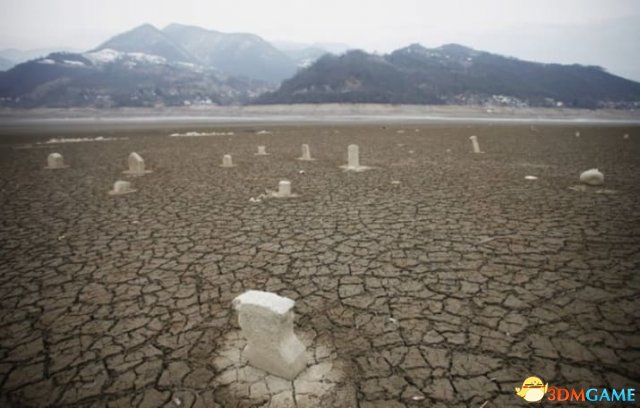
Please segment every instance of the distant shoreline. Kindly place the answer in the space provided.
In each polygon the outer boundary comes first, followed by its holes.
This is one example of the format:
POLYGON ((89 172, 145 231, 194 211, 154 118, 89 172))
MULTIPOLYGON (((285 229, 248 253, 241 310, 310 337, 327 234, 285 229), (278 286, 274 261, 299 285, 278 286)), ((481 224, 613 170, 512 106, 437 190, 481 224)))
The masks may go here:
POLYGON ((299 104, 293 105, 206 106, 167 108, 128 108, 98 109, 84 108, 56 109, 52 108, 26 110, 0 109, 0 128, 77 127, 119 127, 200 126, 263 124, 307 124, 330 123, 348 124, 413 123, 525 124, 640 125, 640 111, 566 109, 562 108, 525 108, 470 106, 355 104, 299 104))

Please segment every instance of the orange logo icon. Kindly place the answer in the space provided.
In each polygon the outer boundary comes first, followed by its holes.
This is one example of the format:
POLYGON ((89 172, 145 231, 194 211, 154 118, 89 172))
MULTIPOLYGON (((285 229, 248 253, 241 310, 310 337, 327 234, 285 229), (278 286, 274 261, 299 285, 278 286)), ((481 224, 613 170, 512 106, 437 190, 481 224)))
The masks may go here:
POLYGON ((548 383, 544 384, 540 378, 532 376, 525 379, 523 383, 521 388, 517 387, 515 388, 516 394, 524 399, 529 402, 536 402, 541 400, 544 396, 548 389, 548 383))

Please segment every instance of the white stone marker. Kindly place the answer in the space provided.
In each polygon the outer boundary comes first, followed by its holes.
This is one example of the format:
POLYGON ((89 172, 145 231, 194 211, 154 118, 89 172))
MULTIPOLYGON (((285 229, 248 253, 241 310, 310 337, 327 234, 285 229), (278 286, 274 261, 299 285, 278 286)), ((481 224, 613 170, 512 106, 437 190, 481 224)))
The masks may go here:
POLYGON ((132 152, 128 158, 128 163, 129 169, 123 172, 124 174, 135 175, 142 175, 152 172, 145 169, 145 163, 141 156, 137 152, 132 152))
POLYGON ((228 154, 227 154, 223 156, 222 164, 221 167, 235 167, 232 162, 232 156, 228 154))
POLYGON ((575 137, 578 138, 579 138, 581 134, 580 135, 580 131, 576 131, 575 133, 575 137))
POLYGON ((47 161, 47 165, 46 169, 59 169, 68 168, 69 166, 64 164, 64 160, 62 155, 58 153, 52 153, 48 156, 47 161))
POLYGON ((308 161, 312 161, 316 159, 311 158, 309 145, 307 144, 302 144, 302 156, 297 160, 308 161))
POLYGON ((473 135, 468 138, 471 140, 472 144, 473 152, 476 153, 482 153, 478 142, 477 136, 473 135))
POLYGON ((345 166, 340 166, 344 169, 350 171, 362 171, 371 168, 366 166, 361 166, 359 162, 359 146, 354 144, 348 146, 348 164, 345 166))
POLYGON ((238 311, 239 315, 238 319, 242 332, 248 343, 243 352, 244 357, 248 360, 249 364, 277 376, 292 380, 306 367, 305 347, 296 336, 293 330, 294 315, 292 310, 295 302, 288 298, 279 296, 273 293, 253 290, 249 290, 235 298, 232 303, 234 309, 238 311))
POLYGON ((291 194, 291 182, 287 180, 281 180, 278 185, 278 191, 276 192, 272 192, 269 194, 273 197, 278 198, 287 198, 296 197, 299 195, 295 194, 291 194))
POLYGON ((136 191, 138 190, 136 190, 131 188, 131 183, 127 181, 123 181, 119 180, 114 183, 114 185, 113 190, 109 191, 110 196, 111 195, 122 195, 132 193, 136 191))
POLYGON ((348 146, 348 168, 352 169, 356 169, 360 167, 359 160, 359 146, 357 145, 353 144, 348 146))
POLYGON ((266 146, 258 146, 258 153, 257 151, 256 155, 269 155, 266 151, 266 146))
POLYGON ((283 180, 279 182, 278 187, 278 195, 282 197, 287 196, 291 196, 291 182, 287 180, 283 180))
POLYGON ((624 134, 623 137, 623 139, 629 139, 629 134, 624 134))
POLYGON ((596 186, 604 184, 604 175, 597 169, 590 169, 581 173, 580 178, 580 182, 589 185, 596 186))

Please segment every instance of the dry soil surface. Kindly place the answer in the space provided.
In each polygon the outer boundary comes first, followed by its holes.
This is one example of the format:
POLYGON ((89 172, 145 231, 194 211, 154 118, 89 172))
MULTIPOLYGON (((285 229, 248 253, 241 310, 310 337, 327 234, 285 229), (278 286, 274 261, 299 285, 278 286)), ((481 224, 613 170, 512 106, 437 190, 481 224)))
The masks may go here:
POLYGON ((0 149, 0 405, 10 407, 72 406, 79 407, 374 407, 527 406, 514 392, 530 374, 561 388, 638 386, 640 373, 640 128, 618 127, 447 125, 325 125, 319 126, 227 126, 185 129, 234 135, 174 138, 170 128, 36 135, 1 135, 0 149), (308 348, 309 368, 292 383, 248 367, 239 353, 244 344, 230 300, 249 288, 270 291, 295 299, 296 331, 308 348), (290 179, 296 198, 251 201, 283 179, 290 179), (124 176, 127 155, 138 151, 153 172, 142 177, 124 176), (347 144, 360 144, 361 164, 374 167, 362 173, 344 172, 347 144), (604 187, 576 188, 580 172, 595 166, 605 173, 604 187), (37 145, 51 137, 97 137, 127 138, 111 141, 37 145), (138 192, 123 196, 107 195, 117 179, 130 180, 138 192), (50 152, 62 153, 69 169, 44 170, 50 152), (298 162, 301 143, 309 143, 314 162, 298 162), (472 154, 469 135, 477 135, 484 154, 472 154), (222 154, 231 154, 237 167, 220 168, 222 154), (266 145, 270 156, 255 156, 256 145, 266 145))

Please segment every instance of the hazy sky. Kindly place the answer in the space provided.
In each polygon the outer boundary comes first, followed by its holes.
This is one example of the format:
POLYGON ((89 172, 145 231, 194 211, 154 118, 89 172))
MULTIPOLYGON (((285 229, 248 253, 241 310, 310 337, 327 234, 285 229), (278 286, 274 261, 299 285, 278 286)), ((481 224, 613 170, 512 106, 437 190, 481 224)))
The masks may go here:
POLYGON ((477 34, 525 23, 580 23, 620 17, 640 15, 640 0, 634 0, 404 0, 381 1, 373 0, 321 0, 315 1, 291 0, 61 0, 2 0, 2 12, 0 19, 0 48, 33 48, 62 46, 83 49, 92 48, 112 35, 146 22, 161 28, 172 22, 191 24, 226 32, 252 32, 271 40, 282 40, 302 42, 340 42, 370 50, 386 51, 415 42, 430 46, 453 42, 472 44, 477 34))

